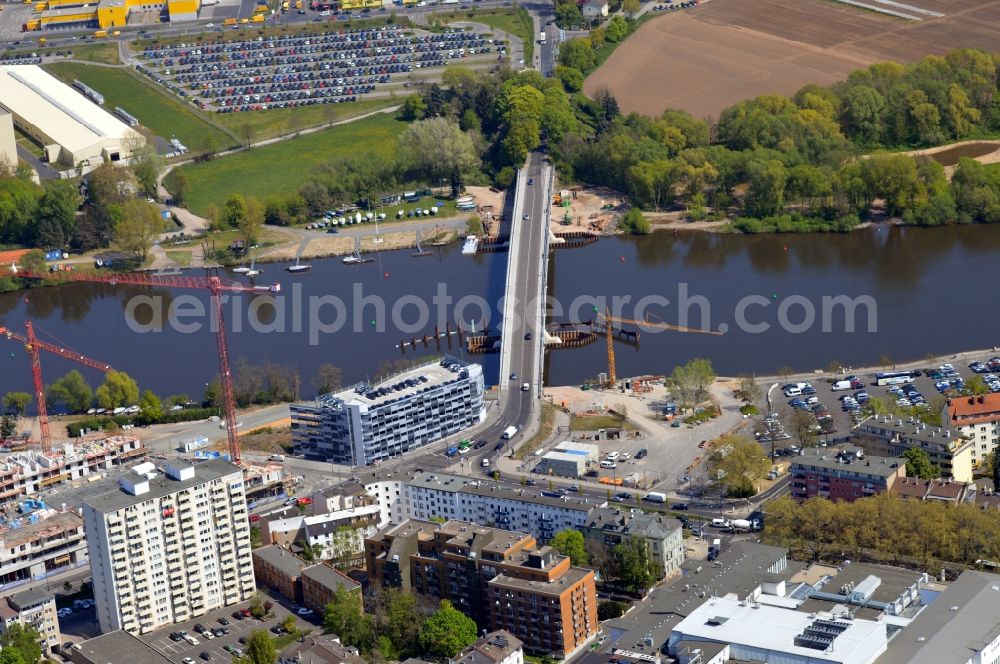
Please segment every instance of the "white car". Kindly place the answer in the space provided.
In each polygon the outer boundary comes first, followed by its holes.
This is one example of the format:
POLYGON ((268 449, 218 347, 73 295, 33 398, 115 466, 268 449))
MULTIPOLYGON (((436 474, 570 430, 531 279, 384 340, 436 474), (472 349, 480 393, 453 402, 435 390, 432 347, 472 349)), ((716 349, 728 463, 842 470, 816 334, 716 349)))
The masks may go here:
POLYGON ((71 615, 73 612, 72 608, 61 608, 57 610, 57 617, 65 617, 71 615))
POLYGON ((626 461, 630 459, 632 455, 628 452, 626 451, 621 453, 620 458, 621 460, 626 461))
POLYGON ((216 638, 214 634, 206 629, 205 631, 201 633, 202 638, 206 640, 212 640, 216 638))
POLYGON ((609 461, 613 461, 617 460, 620 456, 620 451, 612 451, 605 454, 605 459, 609 461))
POLYGON ((190 657, 186 657, 182 660, 182 664, 196 664, 194 659, 190 657))
POLYGON ((301 616, 305 616, 307 617, 313 615, 313 610, 306 607, 302 607, 297 610, 297 614, 301 616))

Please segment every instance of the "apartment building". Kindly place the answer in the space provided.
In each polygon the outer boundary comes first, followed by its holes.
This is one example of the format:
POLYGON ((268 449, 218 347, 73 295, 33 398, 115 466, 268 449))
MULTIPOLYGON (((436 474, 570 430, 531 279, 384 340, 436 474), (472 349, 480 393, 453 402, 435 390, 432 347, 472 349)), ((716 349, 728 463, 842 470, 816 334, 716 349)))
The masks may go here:
POLYGON ((941 422, 949 426, 957 433, 971 440, 973 445, 971 453, 973 466, 980 464, 990 452, 995 450, 1000 439, 1000 393, 989 393, 981 395, 948 399, 942 408, 941 422))
POLYGON ((338 393, 321 396, 313 404, 294 404, 290 407, 293 441, 297 451, 336 463, 365 466, 393 457, 457 433, 482 421, 484 416, 484 387, 482 366, 446 356, 440 363, 430 363, 397 375, 379 385, 361 384, 338 393))
POLYGON ((269 587, 275 590, 284 596, 297 602, 301 601, 301 595, 300 576, 307 563, 289 550, 279 546, 272 545, 259 548, 253 551, 252 556, 254 574, 258 585, 269 587))
POLYGON ((875 416, 864 421, 856 427, 852 442, 862 448, 870 455, 896 458, 901 457, 908 449, 915 448, 922 449, 928 456, 931 462, 940 467, 943 475, 961 482, 972 482, 973 456, 973 441, 959 432, 945 427, 931 427, 910 418, 906 420, 885 416, 875 416))
POLYGON ((956 482, 950 479, 933 479, 903 478, 892 486, 892 492, 904 499, 928 501, 938 501, 956 504, 967 502, 973 504, 977 502, 977 485, 973 483, 956 482))
POLYGON ((505 530, 528 533, 540 541, 546 542, 559 531, 569 529, 581 529, 586 525, 590 511, 596 507, 607 507, 607 500, 571 496, 527 486, 516 489, 503 487, 494 482, 474 480, 460 476, 426 472, 419 473, 406 483, 404 489, 404 511, 406 518, 422 520, 442 519, 474 522, 505 530))
POLYGON ((145 457, 148 451, 137 436, 123 435, 109 437, 80 439, 57 447, 52 453, 46 456, 35 452, 22 452, 0 458, 0 503, 24 496, 31 496, 51 486, 64 482, 92 476, 104 470, 145 457))
POLYGON ((652 559, 656 562, 661 578, 668 577, 678 572, 684 560, 685 547, 683 542, 682 525, 677 519, 657 514, 648 514, 638 509, 594 508, 590 513, 589 518, 583 532, 585 537, 602 543, 608 547, 613 547, 631 538, 638 538, 644 541, 652 559))
POLYGON ((789 467, 791 496, 798 500, 819 497, 848 502, 892 490, 895 485, 905 478, 905 461, 893 458, 877 457, 860 457, 852 450, 823 454, 808 454, 794 458, 789 467))
POLYGON ((58 511, 51 508, 43 508, 24 515, 0 520, 0 592, 8 585, 29 580, 65 567, 82 565, 87 559, 87 543, 85 538, 84 521, 76 512, 58 511))
POLYGON ((46 656, 59 650, 61 643, 61 636, 54 597, 45 591, 31 589, 12 594, 0 603, 0 634, 14 623, 35 629, 39 635, 42 654, 46 656))
POLYGON ((118 479, 118 486, 84 500, 83 511, 98 619, 103 633, 120 629, 132 633, 146 633, 164 626, 198 617, 212 610, 247 600, 255 593, 243 473, 238 467, 217 458, 194 465, 180 459, 170 459, 158 467, 151 463, 139 464, 118 479))
POLYGON ((358 593, 360 602, 360 593, 361 587, 359 583, 327 564, 323 563, 303 568, 300 577, 303 605, 315 611, 318 615, 322 615, 325 608, 333 599, 334 594, 339 590, 358 593))
POLYGON ((578 651, 598 630, 595 578, 593 570, 572 567, 569 559, 548 546, 540 546, 531 535, 457 521, 440 524, 428 521, 411 520, 385 530, 365 541, 369 582, 376 587, 396 587, 434 599, 449 599, 456 608, 475 620, 481 629, 502 629, 524 642, 525 649, 564 658, 578 651))
POLYGON ((521 641, 505 630, 499 630, 488 634, 481 638, 457 655, 449 660, 449 664, 524 664, 523 645, 521 641))

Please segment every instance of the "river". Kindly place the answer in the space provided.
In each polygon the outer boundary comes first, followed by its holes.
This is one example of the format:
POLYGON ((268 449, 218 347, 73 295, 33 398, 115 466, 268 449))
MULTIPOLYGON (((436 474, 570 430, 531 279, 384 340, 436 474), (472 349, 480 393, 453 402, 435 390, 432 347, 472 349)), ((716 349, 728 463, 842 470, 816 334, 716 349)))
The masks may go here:
MULTIPOLYGON (((564 321, 575 306, 577 320, 589 320, 606 307, 626 317, 685 324, 693 327, 728 328, 723 336, 644 330, 638 346, 616 343, 617 375, 660 374, 693 357, 709 357, 720 374, 771 373, 786 365, 798 370, 825 368, 835 359, 852 366, 878 363, 883 355, 898 361, 1000 344, 992 273, 1000 256, 1000 226, 952 226, 932 229, 880 227, 836 235, 737 235, 686 233, 605 239, 586 248, 556 250, 549 279, 564 321), (848 331, 846 310, 854 310, 854 332, 848 331), (614 296, 631 298, 620 306, 611 301, 614 296)), ((462 355, 457 340, 403 353, 395 347, 402 338, 432 332, 436 319, 443 331, 445 319, 472 321, 479 332, 485 314, 495 329, 507 254, 462 256, 458 245, 440 249, 432 257, 412 258, 409 251, 384 252, 374 264, 346 266, 337 259, 313 261, 313 271, 294 276, 268 264, 262 277, 282 282, 281 311, 266 296, 245 296, 225 305, 232 357, 294 364, 302 376, 304 397, 316 366, 327 361, 342 368, 347 383, 372 377, 384 361, 447 352, 462 355), (355 306, 360 297, 382 298, 385 314, 372 302, 355 306), (330 331, 338 315, 337 302, 343 303, 343 329, 330 331), (257 330, 247 320, 250 309, 257 310, 257 330), (419 321, 419 302, 426 303, 428 318, 419 321)), ((76 284, 0 295, 0 324, 19 330, 30 319, 42 330, 41 337, 121 368, 161 395, 184 392, 196 398, 217 371, 215 344, 205 316, 187 315, 160 331, 136 332, 151 322, 153 310, 146 298, 159 298, 159 307, 208 310, 206 293, 76 284)), ((546 363, 548 384, 578 383, 607 369, 604 339, 583 348, 552 351, 546 363)), ((10 341, 0 354, 0 392, 30 389, 30 367, 25 353, 10 341)), ((45 382, 51 382, 77 365, 59 357, 42 355, 45 382)), ((498 356, 485 355, 487 382, 497 381, 498 356)), ((98 372, 79 367, 94 386, 101 380, 98 372)))

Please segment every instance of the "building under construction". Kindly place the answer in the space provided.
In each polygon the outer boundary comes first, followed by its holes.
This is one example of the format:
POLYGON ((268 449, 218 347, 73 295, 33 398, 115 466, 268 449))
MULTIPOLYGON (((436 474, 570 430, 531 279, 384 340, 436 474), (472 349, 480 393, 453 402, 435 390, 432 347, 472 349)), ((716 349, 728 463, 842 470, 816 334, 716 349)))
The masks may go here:
POLYGON ((41 501, 28 500, 16 506, 12 504, 0 510, 0 593, 4 593, 22 583, 59 569, 79 566, 86 562, 87 554, 83 518, 77 512, 56 510, 48 507, 41 501))
POLYGON ((63 444, 47 455, 31 451, 15 453, 5 457, 0 457, 0 503, 16 499, 22 496, 32 496, 49 487, 64 482, 98 476, 102 471, 146 457, 147 450, 138 436, 130 435, 120 435, 100 438, 85 438, 63 444))

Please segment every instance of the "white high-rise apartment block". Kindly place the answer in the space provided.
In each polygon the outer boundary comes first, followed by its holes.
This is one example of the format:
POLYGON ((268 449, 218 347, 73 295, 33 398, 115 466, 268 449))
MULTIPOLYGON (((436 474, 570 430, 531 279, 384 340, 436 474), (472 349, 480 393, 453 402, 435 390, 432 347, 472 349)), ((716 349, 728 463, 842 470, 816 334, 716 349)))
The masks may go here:
POLYGON ((211 460, 194 465, 174 458, 158 469, 151 463, 140 464, 118 479, 119 487, 84 500, 84 519, 98 619, 103 634, 119 629, 140 634, 205 614, 209 611, 250 599, 255 591, 243 472, 237 467, 223 460, 211 460))

